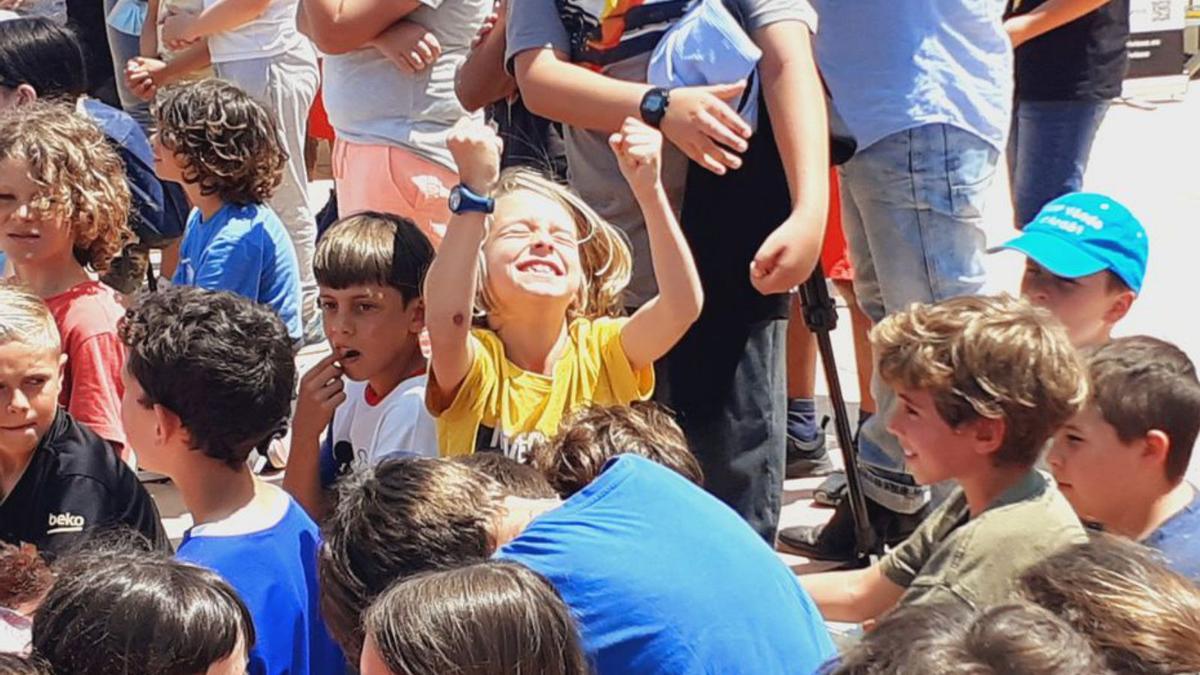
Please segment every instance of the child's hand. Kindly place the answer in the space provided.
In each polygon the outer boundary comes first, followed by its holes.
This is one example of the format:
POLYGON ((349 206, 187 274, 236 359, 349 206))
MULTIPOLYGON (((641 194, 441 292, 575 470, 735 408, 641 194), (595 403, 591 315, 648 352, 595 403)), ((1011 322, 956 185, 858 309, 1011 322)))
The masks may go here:
POLYGON ((751 134, 750 126, 726 102, 741 96, 746 84, 742 82, 726 85, 680 87, 670 90, 669 104, 661 123, 662 133, 694 162, 719 175, 724 175, 727 169, 738 169, 741 165, 741 158, 736 153, 744 152, 748 148, 747 140, 751 134))
POLYGON ((319 438, 321 433, 331 422, 335 411, 346 399, 341 367, 337 362, 338 354, 335 352, 320 361, 303 376, 300 382, 298 398, 294 415, 293 435, 300 438, 319 438))
POLYGON ((644 194, 660 185, 660 169, 662 149, 662 133, 638 120, 631 117, 625 120, 620 130, 609 137, 609 144, 618 159, 621 172, 636 195, 644 194))
POLYGON ((133 93, 141 99, 148 101, 154 98, 159 87, 163 86, 162 72, 167 65, 160 59, 144 57, 137 57, 127 62, 124 75, 128 86, 133 93))
POLYGON ((467 118, 461 118, 451 131, 447 139, 447 146, 453 157, 458 169, 461 183, 480 195, 489 195, 498 180, 502 142, 496 132, 489 125, 467 118))
POLYGON ((169 49, 180 50, 197 41, 201 36, 190 35, 190 30, 196 19, 196 15, 191 13, 182 13, 170 11, 163 20, 162 41, 169 49))
POLYGON ((442 52, 441 46, 436 36, 422 25, 413 21, 400 20, 372 40, 371 44, 402 71, 411 75, 430 67, 440 56, 442 52))

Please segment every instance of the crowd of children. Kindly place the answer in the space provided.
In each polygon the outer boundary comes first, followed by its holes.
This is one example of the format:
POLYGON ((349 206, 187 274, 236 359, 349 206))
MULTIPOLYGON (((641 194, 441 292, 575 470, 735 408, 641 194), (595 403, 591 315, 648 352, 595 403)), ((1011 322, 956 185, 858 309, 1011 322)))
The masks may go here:
MULTIPOLYGON (((958 3, 937 19, 946 52, 897 61, 933 10, 907 13, 896 34, 848 36, 856 20, 833 0, 608 3, 370 0, 350 8, 330 0, 122 0, 108 14, 125 112, 87 97, 85 52, 73 30, 52 17, 0 18, 0 674, 606 675, 651 673, 856 674, 1026 673, 1037 675, 1200 672, 1200 493, 1185 479, 1200 426, 1200 377, 1184 351, 1153 336, 1112 336, 1142 291, 1150 249, 1143 224, 1113 197, 1088 193, 1044 194, 1007 248, 1027 257, 1019 297, 981 295, 980 199, 1004 144, 1011 99, 1011 49, 1072 18, 1017 5, 1005 26, 1000 3, 958 3), (859 151, 838 172, 848 247, 864 355, 879 407, 857 441, 870 523, 889 550, 871 566, 797 577, 775 551, 783 478, 831 471, 801 365, 787 364, 789 295, 819 259, 828 211, 830 134, 859 151), (334 147, 337 221, 317 234, 304 165, 305 124, 320 80, 314 46, 322 51, 334 147), (144 480, 170 481, 192 522, 172 543, 144 480), (922 115, 897 109, 902 88, 952 73, 922 115), (836 647, 826 621, 867 624, 862 637, 836 647), (299 374, 297 352, 322 342, 330 352, 299 374), (830 125, 818 68, 843 118, 830 125), (283 469, 282 482, 267 479, 259 457, 283 469), (889 87, 859 78, 876 65, 889 87)), ((829 487, 830 522, 778 532, 779 544, 820 560, 852 557, 856 524, 843 488, 829 487)))

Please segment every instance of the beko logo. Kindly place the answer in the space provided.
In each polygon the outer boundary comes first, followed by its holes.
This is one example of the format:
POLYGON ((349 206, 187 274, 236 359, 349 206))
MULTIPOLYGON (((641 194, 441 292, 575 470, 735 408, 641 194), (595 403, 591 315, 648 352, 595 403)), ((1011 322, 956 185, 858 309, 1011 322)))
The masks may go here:
POLYGON ((60 514, 49 513, 47 534, 78 532, 82 531, 85 524, 85 517, 68 512, 60 514))

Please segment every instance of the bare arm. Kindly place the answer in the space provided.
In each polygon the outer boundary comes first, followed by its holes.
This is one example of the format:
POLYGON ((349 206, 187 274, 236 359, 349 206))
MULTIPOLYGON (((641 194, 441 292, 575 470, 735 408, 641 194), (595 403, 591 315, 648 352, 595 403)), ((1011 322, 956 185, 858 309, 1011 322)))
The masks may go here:
POLYGON ((164 22, 163 35, 164 41, 170 44, 176 40, 192 41, 218 33, 227 32, 238 28, 261 16, 269 6, 271 0, 218 0, 196 15, 169 15, 164 22))
POLYGON ((823 92, 813 55, 809 28, 801 21, 780 21, 756 30, 752 36, 763 52, 759 70, 776 143, 787 179, 792 205, 792 213, 767 239, 756 255, 751 275, 754 286, 763 294, 783 293, 803 282, 814 268, 822 247, 828 210, 829 174, 828 122, 823 92))
POLYGON ((320 51, 327 54, 341 54, 365 46, 390 26, 420 7, 418 0, 301 0, 298 21, 299 30, 309 37, 320 51))
POLYGON ((155 58, 159 57, 158 32, 158 24, 159 4, 158 0, 147 0, 147 13, 139 39, 139 52, 140 56, 155 58))
POLYGON ((848 571, 838 571, 799 576, 800 583, 813 599, 825 620, 858 623, 877 618, 895 606, 905 590, 884 576, 878 564, 865 569, 848 571))
POLYGON ((636 311, 621 331, 622 348, 634 370, 649 366, 668 352, 699 317, 703 301, 702 287, 691 252, 672 210, 660 177, 662 134, 639 121, 629 117, 621 130, 610 138, 610 143, 642 211, 648 234, 652 261, 659 293, 636 311))
POLYGON ((292 445, 288 457, 287 473, 283 475, 283 487, 304 509, 313 520, 320 523, 329 509, 329 500, 321 484, 321 435, 329 426, 338 407, 346 401, 341 365, 337 364, 338 354, 334 352, 322 359, 300 378, 299 393, 296 398, 296 412, 292 416, 292 445))
POLYGON ((1005 23, 1005 27, 1015 47, 1079 18, 1106 4, 1110 0, 1050 0, 1028 13, 1011 17, 1005 23))
MULTIPOLYGON (((451 214, 445 237, 427 274, 425 300, 426 306, 425 315, 431 349, 431 367, 438 390, 436 394, 444 400, 452 400, 470 368, 472 355, 469 340, 473 305, 478 281, 478 256, 487 231, 486 220, 482 213, 451 214)), ((501 141, 490 127, 464 118, 451 132, 447 139, 447 145, 459 170, 461 182, 478 195, 490 195, 499 177, 501 141)))
POLYGON ((491 28, 474 47, 456 75, 455 88, 456 95, 465 109, 472 111, 508 97, 517 91, 517 82, 504 67, 505 41, 504 9, 500 8, 497 13, 495 23, 491 28))

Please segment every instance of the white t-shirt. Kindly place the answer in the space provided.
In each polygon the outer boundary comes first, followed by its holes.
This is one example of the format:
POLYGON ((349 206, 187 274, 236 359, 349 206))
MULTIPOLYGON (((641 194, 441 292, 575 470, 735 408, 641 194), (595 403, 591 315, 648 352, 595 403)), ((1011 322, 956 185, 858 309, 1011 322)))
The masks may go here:
POLYGON ((346 401, 336 410, 332 424, 332 440, 335 453, 339 443, 349 443, 354 452, 353 468, 357 469, 375 464, 391 455, 438 457, 436 423, 425 407, 426 375, 420 375, 403 381, 383 399, 371 402, 366 382, 347 381, 345 387, 346 401))
MULTIPOLYGON (((304 39, 295 26, 299 0, 270 0, 269 5, 262 15, 233 30, 210 35, 208 42, 212 63, 218 63, 271 57, 288 52, 304 39)), ((203 6, 206 10, 218 0, 203 0, 203 6)))

